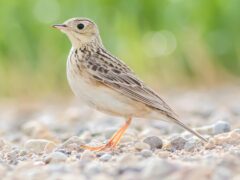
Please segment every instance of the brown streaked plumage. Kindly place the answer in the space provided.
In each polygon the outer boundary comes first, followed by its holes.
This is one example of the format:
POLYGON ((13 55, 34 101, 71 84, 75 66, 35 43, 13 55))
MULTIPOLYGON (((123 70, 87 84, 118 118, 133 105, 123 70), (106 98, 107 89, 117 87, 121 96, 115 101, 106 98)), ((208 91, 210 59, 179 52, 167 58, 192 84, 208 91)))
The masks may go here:
POLYGON ((126 129, 129 125, 132 117, 136 117, 148 119, 152 118, 157 119, 166 120, 178 124, 204 141, 208 141, 205 138, 182 123, 174 112, 162 99, 158 94, 144 84, 127 65, 117 58, 111 55, 103 46, 96 24, 90 20, 85 18, 73 18, 60 25, 54 25, 54 27, 59 29, 67 35, 73 45, 69 55, 67 63, 67 77, 72 90, 80 99, 88 105, 106 113, 127 118, 126 124, 112 137, 106 145, 98 147, 82 146, 85 148, 92 150, 103 150, 107 148, 112 148, 117 145, 126 129))

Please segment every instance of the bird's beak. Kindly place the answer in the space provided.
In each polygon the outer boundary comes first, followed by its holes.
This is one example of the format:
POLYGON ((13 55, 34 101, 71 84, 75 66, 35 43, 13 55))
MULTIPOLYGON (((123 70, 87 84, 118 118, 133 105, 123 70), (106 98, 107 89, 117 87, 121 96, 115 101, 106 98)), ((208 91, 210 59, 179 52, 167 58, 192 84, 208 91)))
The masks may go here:
POLYGON ((52 25, 52 27, 60 30, 64 29, 68 26, 64 24, 55 24, 57 25, 52 25))

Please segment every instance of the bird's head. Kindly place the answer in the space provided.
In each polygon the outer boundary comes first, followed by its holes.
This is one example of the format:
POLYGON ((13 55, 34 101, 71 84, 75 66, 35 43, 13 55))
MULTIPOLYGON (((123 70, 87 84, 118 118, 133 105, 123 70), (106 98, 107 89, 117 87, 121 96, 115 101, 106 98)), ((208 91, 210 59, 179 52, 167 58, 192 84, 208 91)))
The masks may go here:
POLYGON ((53 27, 58 29, 67 35, 72 44, 73 47, 78 48, 88 44, 91 43, 97 44, 101 46, 102 45, 98 29, 97 25, 92 21, 90 19, 84 18, 73 18, 66 21, 63 24, 59 24, 53 25, 53 27))

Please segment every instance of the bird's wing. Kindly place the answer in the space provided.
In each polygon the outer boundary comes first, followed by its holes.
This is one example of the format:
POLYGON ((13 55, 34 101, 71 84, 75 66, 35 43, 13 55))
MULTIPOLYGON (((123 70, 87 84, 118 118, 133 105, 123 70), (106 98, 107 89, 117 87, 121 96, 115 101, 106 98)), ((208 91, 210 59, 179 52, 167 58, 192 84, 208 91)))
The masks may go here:
POLYGON ((193 130, 187 126, 177 118, 177 116, 171 108, 152 90, 146 86, 145 86, 143 82, 137 78, 135 74, 124 63, 108 53, 104 50, 98 52, 90 56, 87 61, 86 68, 89 73, 90 73, 91 77, 107 86, 124 95, 132 99, 145 104, 146 105, 159 111, 174 122, 201 139, 206 142, 208 141, 204 138, 197 132, 193 130))
POLYGON ((91 68, 87 68, 92 77, 96 80, 102 83, 124 95, 128 97, 160 111, 164 114, 171 117, 176 118, 176 115, 170 107, 152 90, 146 86, 145 86, 143 82, 137 78, 135 74, 121 61, 111 55, 105 51, 101 51, 91 56, 90 56, 87 62, 92 62, 87 66, 91 66, 91 68))

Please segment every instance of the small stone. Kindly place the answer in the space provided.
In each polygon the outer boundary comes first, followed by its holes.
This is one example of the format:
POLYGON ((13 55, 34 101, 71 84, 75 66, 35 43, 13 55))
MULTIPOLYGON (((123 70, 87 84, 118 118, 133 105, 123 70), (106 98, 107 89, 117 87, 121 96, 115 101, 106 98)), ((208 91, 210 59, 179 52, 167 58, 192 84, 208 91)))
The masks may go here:
POLYGON ((139 142, 135 143, 135 149, 140 151, 144 149, 150 149, 150 145, 143 142, 139 142))
POLYGON ((81 146, 82 145, 84 144, 82 139, 81 139, 77 136, 73 136, 67 140, 63 143, 61 147, 70 151, 77 150, 79 150, 81 146))
POLYGON ((197 146, 197 141, 196 140, 192 138, 193 139, 188 140, 185 144, 184 146, 184 150, 188 151, 189 152, 193 152, 194 150, 197 146))
POLYGON ((47 144, 51 143, 55 144, 53 142, 43 139, 31 139, 27 141, 24 146, 27 150, 35 153, 40 153, 44 151, 47 144))
POLYGON ((51 163, 56 163, 65 162, 67 158, 67 157, 64 153, 58 152, 54 152, 50 154, 44 159, 44 161, 46 164, 51 163))
POLYGON ((208 149, 214 149, 216 146, 213 140, 211 138, 206 145, 205 143, 205 148, 208 149))
POLYGON ((150 145, 151 149, 153 150, 157 149, 161 149, 163 144, 162 140, 158 137, 156 136, 151 136, 146 138, 142 141, 150 145))
POLYGON ((232 131, 231 132, 222 134, 216 135, 213 139, 215 145, 221 145, 225 144, 238 145, 240 144, 240 134, 238 132, 232 131))
POLYGON ((83 144, 83 140, 82 140, 77 136, 72 136, 72 137, 65 141, 62 145, 62 146, 66 148, 67 147, 72 144, 76 144, 80 146, 81 145, 83 144))
POLYGON ((19 156, 23 156, 27 155, 28 152, 25 150, 20 150, 19 152, 19 156))
POLYGON ((98 159, 101 161, 105 161, 105 162, 110 160, 112 157, 112 155, 110 154, 104 154, 98 159))
POLYGON ((211 125, 205 126, 202 127, 197 129, 198 132, 202 134, 215 135, 223 133, 228 132, 231 130, 230 124, 226 121, 217 121, 217 122, 211 125))
POLYGON ((16 160, 18 156, 18 150, 13 150, 7 153, 7 159, 10 160, 16 160))
POLYGON ((147 149, 143 149, 140 154, 144 157, 147 158, 152 156, 152 151, 147 149))
POLYGON ((222 133, 229 132, 231 129, 230 124, 228 122, 224 121, 220 121, 216 122, 213 126, 213 135, 221 134, 222 133))
POLYGON ((57 148, 57 145, 55 143, 51 142, 50 142, 48 143, 47 143, 44 149, 45 152, 48 153, 52 152, 53 150, 57 148))
POLYGON ((187 142, 186 139, 183 138, 179 136, 175 137, 173 137, 173 138, 170 142, 171 149, 174 151, 176 150, 180 150, 184 148, 185 143, 187 142))
POLYGON ((159 151, 157 154, 159 157, 164 159, 169 157, 170 156, 170 152, 168 151, 159 151))

